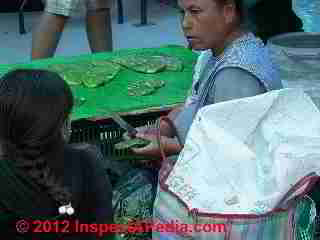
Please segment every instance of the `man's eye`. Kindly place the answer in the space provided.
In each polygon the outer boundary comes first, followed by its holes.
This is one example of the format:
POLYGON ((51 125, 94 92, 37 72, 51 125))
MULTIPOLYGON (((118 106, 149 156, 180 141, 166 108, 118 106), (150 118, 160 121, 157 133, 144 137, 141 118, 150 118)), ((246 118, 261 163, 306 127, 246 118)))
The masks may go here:
POLYGON ((202 11, 198 9, 191 9, 190 12, 192 15, 195 15, 200 13, 202 11))

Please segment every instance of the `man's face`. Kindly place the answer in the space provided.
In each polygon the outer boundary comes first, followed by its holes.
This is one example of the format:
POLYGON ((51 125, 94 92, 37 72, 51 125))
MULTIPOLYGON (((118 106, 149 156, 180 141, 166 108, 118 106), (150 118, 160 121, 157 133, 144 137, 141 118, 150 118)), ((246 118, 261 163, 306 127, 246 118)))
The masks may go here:
POLYGON ((192 48, 196 50, 211 49, 220 48, 224 43, 228 29, 224 12, 224 7, 217 4, 215 0, 178 0, 178 3, 181 10, 181 21, 182 27, 184 34, 192 48))

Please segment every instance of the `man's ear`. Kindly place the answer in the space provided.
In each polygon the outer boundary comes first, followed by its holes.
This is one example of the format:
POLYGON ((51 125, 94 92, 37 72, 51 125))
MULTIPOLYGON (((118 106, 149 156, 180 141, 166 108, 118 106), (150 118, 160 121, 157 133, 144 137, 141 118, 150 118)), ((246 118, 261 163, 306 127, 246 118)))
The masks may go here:
POLYGON ((236 6, 233 0, 227 0, 223 8, 223 12, 226 23, 229 24, 233 22, 236 17, 236 11, 237 13, 236 6))

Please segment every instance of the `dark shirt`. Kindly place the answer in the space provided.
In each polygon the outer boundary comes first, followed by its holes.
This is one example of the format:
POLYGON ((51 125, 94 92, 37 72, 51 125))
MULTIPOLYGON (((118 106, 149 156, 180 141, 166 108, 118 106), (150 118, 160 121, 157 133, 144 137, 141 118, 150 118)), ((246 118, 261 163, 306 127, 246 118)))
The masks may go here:
MULTIPOLYGON (((96 147, 83 144, 81 145, 70 145, 65 149, 64 156, 64 161, 59 161, 48 164, 56 174, 61 177, 64 184, 72 194, 72 205, 75 210, 75 214, 70 217, 59 215, 58 210, 59 206, 45 191, 34 197, 34 206, 26 206, 27 212, 31 212, 34 219, 40 219, 52 221, 58 219, 60 222, 66 219, 70 221, 69 231, 75 233, 73 224, 76 220, 84 224, 99 223, 108 224, 113 223, 112 202, 112 188, 106 171, 105 160, 100 152, 96 147)), ((17 237, 24 239, 108 239, 106 238, 99 238, 95 235, 82 233, 76 234, 63 234, 47 236, 48 234, 42 233, 32 234, 33 236, 26 234, 22 235, 17 233, 14 226, 8 226, 10 239, 21 239, 17 237)), ((15 223, 10 224, 15 225, 15 223)))
POLYGON ((108 223, 112 223, 112 188, 107 174, 107 170, 105 164, 105 160, 101 152, 95 146, 83 145, 75 147, 66 150, 65 172, 64 177, 66 186, 69 186, 75 199, 79 219, 88 222, 108 223))

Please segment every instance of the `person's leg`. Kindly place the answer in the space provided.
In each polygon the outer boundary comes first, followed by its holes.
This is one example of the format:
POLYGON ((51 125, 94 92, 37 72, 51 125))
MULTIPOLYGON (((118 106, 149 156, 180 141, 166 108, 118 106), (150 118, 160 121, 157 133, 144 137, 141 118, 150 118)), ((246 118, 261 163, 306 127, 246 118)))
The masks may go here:
POLYGON ((32 36, 32 59, 48 58, 53 56, 55 52, 66 22, 68 17, 60 15, 53 14, 46 12, 44 12, 40 19, 38 26, 35 29, 32 36))
POLYGON ((103 8, 105 9, 95 10, 89 10, 87 11, 86 22, 86 28, 88 40, 90 47, 91 51, 94 53, 99 52, 112 51, 113 48, 112 43, 112 32, 111 17, 110 8, 103 8))
POLYGON ((45 10, 41 17, 38 25, 35 29, 33 33, 32 46, 32 59, 45 58, 52 57, 54 54, 66 23, 68 19, 73 13, 76 9, 79 3, 79 0, 43 0, 45 5, 45 10))

